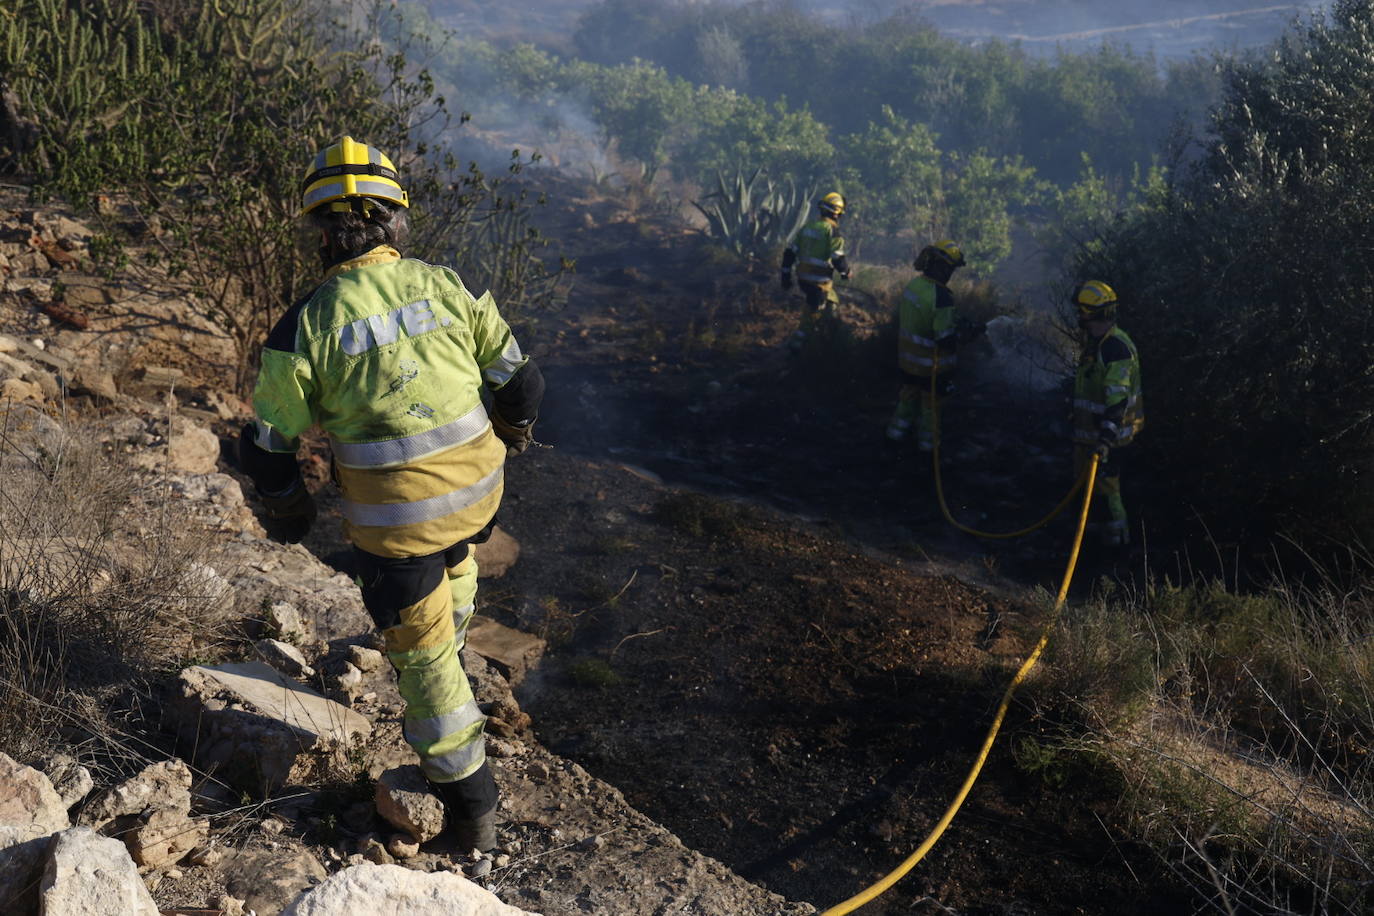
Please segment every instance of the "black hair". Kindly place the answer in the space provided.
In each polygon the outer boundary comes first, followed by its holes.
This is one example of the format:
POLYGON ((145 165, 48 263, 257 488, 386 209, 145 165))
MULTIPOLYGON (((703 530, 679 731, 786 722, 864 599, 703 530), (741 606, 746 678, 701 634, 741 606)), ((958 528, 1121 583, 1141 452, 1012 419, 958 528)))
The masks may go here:
POLYGON ((361 255, 381 245, 400 246, 408 236, 408 222, 405 210, 371 198, 352 198, 347 201, 352 205, 350 210, 338 211, 328 207, 321 207, 310 214, 312 224, 324 232, 325 238, 319 250, 322 263, 326 268, 361 255))

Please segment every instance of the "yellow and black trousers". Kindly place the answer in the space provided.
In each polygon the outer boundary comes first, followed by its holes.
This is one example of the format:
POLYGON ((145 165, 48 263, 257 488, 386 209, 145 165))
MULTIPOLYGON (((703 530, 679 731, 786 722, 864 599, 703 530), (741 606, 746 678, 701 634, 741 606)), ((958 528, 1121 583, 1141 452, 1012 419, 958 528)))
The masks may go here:
POLYGON ((485 757, 484 720, 459 659, 475 604, 478 571, 472 545, 490 534, 491 523, 476 536, 437 553, 413 557, 382 557, 354 547, 355 570, 365 606, 384 638, 386 653, 397 674, 398 688, 406 704, 403 726, 405 738, 419 757, 421 768, 430 782, 444 789, 445 801, 461 800, 460 816, 475 818, 496 806, 497 790, 485 757))

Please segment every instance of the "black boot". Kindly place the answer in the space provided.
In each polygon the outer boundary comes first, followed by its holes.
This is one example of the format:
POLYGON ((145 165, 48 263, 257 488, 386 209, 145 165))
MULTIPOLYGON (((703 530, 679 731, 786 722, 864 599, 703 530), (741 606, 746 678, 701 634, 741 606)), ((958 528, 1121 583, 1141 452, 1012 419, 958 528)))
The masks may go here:
POLYGON ((443 802, 448 814, 448 832, 462 851, 476 849, 484 853, 498 846, 496 834, 496 813, 498 790, 489 765, 485 760, 479 769, 466 778, 448 783, 431 783, 432 788, 443 802))

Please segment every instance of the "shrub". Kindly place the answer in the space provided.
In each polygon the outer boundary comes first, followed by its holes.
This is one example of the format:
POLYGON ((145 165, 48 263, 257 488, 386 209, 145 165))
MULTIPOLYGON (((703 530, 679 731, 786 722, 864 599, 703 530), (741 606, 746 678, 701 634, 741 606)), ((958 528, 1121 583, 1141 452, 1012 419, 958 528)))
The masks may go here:
POLYGON ((1311 548, 1374 536, 1374 491, 1369 484, 1369 455, 1374 444, 1374 376, 1364 369, 1374 361, 1374 339, 1367 326, 1374 281, 1374 263, 1359 253, 1374 247, 1374 231, 1366 215, 1374 204, 1374 51, 1374 5, 1364 0, 1341 0, 1328 15, 1292 32, 1267 55, 1230 64, 1224 98, 1213 120, 1204 157, 1157 194, 1132 218, 1108 230, 1077 259, 1074 276, 1106 278, 1123 298, 1123 321, 1141 347, 1149 426, 1140 447, 1176 515, 1199 514, 1219 541, 1265 547, 1276 533, 1287 533, 1311 548))

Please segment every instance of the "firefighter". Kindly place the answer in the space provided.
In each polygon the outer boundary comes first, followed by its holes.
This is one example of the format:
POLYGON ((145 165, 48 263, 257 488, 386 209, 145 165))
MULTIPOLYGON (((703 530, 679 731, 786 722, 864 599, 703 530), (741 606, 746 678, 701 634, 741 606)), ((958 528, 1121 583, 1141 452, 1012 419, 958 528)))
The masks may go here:
POLYGON ((1080 476, 1094 452, 1101 457, 1101 465, 1097 478, 1094 503, 1099 517, 1104 511, 1108 519, 1101 529, 1105 546, 1118 547, 1129 544, 1128 516, 1121 495, 1122 457, 1144 425, 1140 367, 1137 346, 1116 323, 1118 295, 1104 282, 1092 279, 1077 286, 1072 295, 1083 345, 1075 377, 1073 409, 1074 474, 1080 476))
POLYGON ((913 263, 918 273, 905 288, 900 301, 898 335, 898 366, 901 376, 898 403, 885 433, 891 441, 904 441, 915 427, 918 448, 924 452, 933 451, 938 436, 936 398, 946 396, 953 391, 954 375, 958 365, 958 334, 956 308, 948 284, 955 270, 967 262, 956 242, 946 239, 927 246, 920 251, 913 263), (936 392, 931 391, 931 374, 935 376, 936 392))
POLYGON ((851 277, 843 240, 839 233, 839 221, 845 210, 845 199, 837 192, 826 193, 817 203, 818 218, 804 225, 784 253, 781 268, 781 286, 784 291, 790 290, 793 282, 792 269, 797 264, 797 280, 805 297, 805 311, 798 329, 789 341, 789 349, 794 353, 799 352, 815 324, 819 311, 832 318, 838 299, 834 289, 833 278, 837 272, 841 279, 847 280, 851 277))
POLYGON ((316 514, 295 458, 301 434, 316 424, 330 437, 346 535, 351 544, 363 601, 383 637, 405 704, 404 733, 426 776, 449 811, 449 830, 462 848, 494 849, 497 786, 485 757, 484 718, 476 703, 459 657, 474 608, 478 573, 472 546, 489 537, 503 492, 503 462, 529 447, 544 387, 540 371, 519 346, 489 293, 474 297, 453 270, 402 257, 399 248, 406 239, 408 199, 392 161, 376 149, 346 136, 314 157, 304 178, 301 214, 318 233, 324 279, 281 318, 265 342, 254 398, 256 417, 240 434, 240 458, 266 508, 269 529, 283 540, 300 541, 316 514), (490 392, 491 411, 483 407, 482 388, 490 392))

